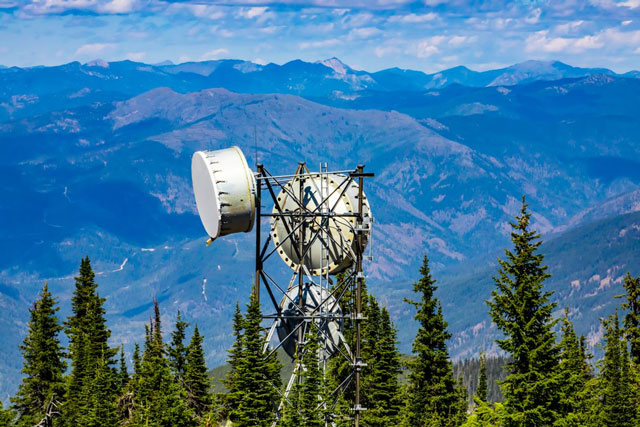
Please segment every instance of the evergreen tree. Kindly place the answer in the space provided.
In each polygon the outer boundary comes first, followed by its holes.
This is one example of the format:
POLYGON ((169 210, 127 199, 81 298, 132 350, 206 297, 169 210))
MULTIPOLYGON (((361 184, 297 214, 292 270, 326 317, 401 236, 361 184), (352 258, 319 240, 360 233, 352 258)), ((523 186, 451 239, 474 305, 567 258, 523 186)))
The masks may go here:
POLYGON ((1 399, 0 401, 0 426, 4 426, 8 427, 13 425, 13 423, 15 416, 11 410, 12 409, 3 409, 3 405, 1 399))
POLYGON ((230 368, 226 376, 222 381, 227 389, 225 406, 226 406, 227 413, 231 414, 238 409, 240 400, 242 399, 243 390, 241 384, 241 379, 239 371, 243 354, 243 340, 244 320, 237 302, 233 319, 233 330, 234 342, 228 352, 229 357, 227 362, 230 368))
POLYGON ((585 397, 583 392, 590 377, 590 366, 588 362, 583 335, 579 339, 575 333, 572 322, 568 319, 569 311, 565 308, 565 315, 562 321, 562 335, 560 346, 561 351, 559 369, 561 376, 560 418, 556 421, 556 425, 563 426, 568 426, 579 425, 585 422, 585 397))
POLYGON ((187 350, 184 344, 185 336, 185 331, 189 324, 182 319, 179 309, 177 313, 177 318, 175 326, 175 330, 171 333, 172 339, 170 346, 168 348, 168 356, 170 365, 177 377, 175 378, 184 379, 187 350))
POLYGON ((325 394, 323 374, 320 368, 318 354, 320 347, 318 329, 315 323, 310 323, 306 337, 306 341, 304 345, 302 361, 304 370, 301 374, 302 379, 300 392, 301 412, 303 422, 300 427, 322 427, 325 423, 324 410, 319 405, 319 399, 325 394))
POLYGON ((133 362, 134 374, 140 374, 141 366, 140 348, 138 344, 136 343, 135 342, 134 349, 134 350, 132 358, 133 362))
POLYGON ((17 426, 34 426, 44 419, 46 426, 58 425, 58 419, 54 419, 54 413, 58 413, 65 391, 65 385, 63 377, 66 365, 63 359, 64 355, 58 336, 62 329, 58 319, 55 314, 58 310, 55 300, 45 284, 42 289, 39 298, 30 310, 30 320, 28 324, 28 332, 20 348, 23 354, 24 364, 22 372, 25 375, 15 397, 11 399, 18 416, 17 426))
MULTIPOLYGON (((393 327, 388 310, 383 306, 379 312, 377 339, 372 349, 373 353, 367 359, 367 364, 371 367, 369 377, 365 377, 367 386, 366 393, 368 400, 368 410, 363 413, 363 424, 373 427, 381 427, 398 425, 402 402, 400 385, 398 377, 400 370, 400 356, 397 346, 397 330, 393 327)), ((375 308, 377 304, 373 304, 375 298, 371 297, 369 306, 375 308)), ((368 323, 372 319, 367 319, 368 323)))
MULTIPOLYGON (((79 274, 75 279, 76 285, 72 300, 72 316, 66 321, 66 332, 69 339, 69 354, 72 369, 69 380, 64 411, 66 424, 71 427, 75 427, 86 422, 86 417, 93 412, 100 412, 100 408, 91 408, 92 404, 109 404, 91 398, 91 384, 103 361, 109 368, 105 375, 115 375, 111 367, 115 362, 113 359, 117 353, 117 349, 108 347, 108 342, 111 332, 106 325, 104 305, 105 299, 96 294, 97 286, 94 280, 95 276, 91 267, 89 257, 84 257, 81 262, 79 274)), ((117 390, 114 389, 112 399, 115 399, 117 390)))
POLYGON ((461 426, 462 427, 487 427, 502 426, 505 413, 504 406, 500 403, 495 403, 495 409, 486 401, 481 400, 478 396, 474 396, 474 402, 476 406, 473 412, 461 426))
POLYGON ((95 371, 95 376, 89 384, 89 412, 82 417, 83 421, 83 426, 90 427, 114 427, 117 425, 116 402, 113 391, 116 386, 113 375, 110 368, 103 360, 95 371))
POLYGON ((196 325, 189 345, 186 349, 186 357, 184 371, 184 382, 187 393, 187 402, 189 406, 193 411, 197 418, 201 418, 207 412, 212 401, 210 391, 211 384, 207 374, 208 370, 205 362, 204 351, 202 345, 203 340, 196 325))
POLYGON ((601 405, 599 420, 599 425, 605 427, 630 427, 635 426, 635 410, 630 388, 629 357, 626 342, 623 338, 623 334, 620 328, 617 310, 608 320, 602 320, 605 331, 605 355, 602 363, 600 375, 601 405))
POLYGON ((328 414, 327 410, 319 404, 326 396, 325 383, 319 361, 318 353, 320 349, 320 340, 317 327, 313 322, 307 325, 304 344, 300 348, 302 355, 301 361, 296 354, 295 369, 296 375, 294 384, 289 394, 289 398, 284 410, 284 415, 280 427, 320 427, 325 425, 325 418, 328 414))
POLYGON ((478 382, 478 386, 475 394, 479 400, 484 401, 482 402, 487 402, 487 393, 488 387, 487 382, 486 359, 485 355, 481 355, 481 362, 480 373, 478 382))
POLYGON ((212 396, 212 402, 207 412, 202 417, 200 423, 200 427, 218 427, 222 425, 222 421, 226 419, 225 414, 224 401, 225 403, 224 393, 218 393, 212 396))
POLYGON ((119 390, 122 391, 124 390, 129 380, 129 375, 127 366, 125 358, 123 346, 120 346, 120 355, 119 368, 117 378, 117 385, 119 390))
POLYGON ((419 328, 412 347, 415 358, 408 363, 409 370, 408 381, 408 398, 404 424, 410 426, 458 426, 463 422, 465 415, 463 408, 465 404, 460 401, 460 394, 456 386, 456 382, 453 376, 452 365, 448 357, 446 342, 451 336, 447 331, 447 324, 443 317, 440 302, 433 294, 437 288, 431 276, 427 255, 425 256, 420 271, 422 277, 414 285, 414 292, 420 296, 420 301, 404 300, 416 308, 415 320, 419 323, 419 328))
MULTIPOLYGON (((352 361, 338 353, 330 358, 327 365, 327 385, 330 390, 336 390, 340 385, 341 389, 339 393, 333 414, 336 427, 351 427, 353 414, 352 408, 355 396, 355 389, 353 380, 347 380, 353 371, 352 361)), ((343 295, 340 301, 340 306, 343 316, 355 315, 355 296, 352 288, 347 280, 347 276, 343 273, 337 276, 337 281, 331 292, 343 295)), ((370 333, 377 333, 377 329, 369 326, 374 323, 369 319, 363 322, 361 339, 363 345, 361 351, 362 361, 366 364, 371 363, 368 359, 373 348, 369 343, 374 341, 368 337, 370 333)), ((347 317, 344 321, 343 335, 348 346, 354 351, 356 342, 356 327, 354 318, 347 317)), ((361 312, 367 316, 372 315, 369 306, 369 300, 366 283, 363 283, 361 291, 361 312)), ((361 393, 361 404, 365 402, 367 398, 365 390, 367 379, 367 374, 369 367, 364 367, 361 377, 362 388, 361 393)))
POLYGON ((636 366, 640 368, 640 277, 633 278, 628 272, 624 279, 624 288, 626 292, 627 301, 621 307, 627 311, 624 321, 625 331, 631 346, 631 359, 636 366))
POLYGON ((301 400, 301 385, 298 380, 301 376, 301 372, 303 368, 301 360, 299 360, 298 354, 296 354, 294 364, 294 371, 295 379, 284 405, 282 417, 278 425, 280 427, 299 427, 303 426, 304 422, 301 412, 302 405, 301 400))
POLYGON ((175 378, 170 369, 162 337, 161 318, 158 303, 154 299, 154 317, 151 323, 151 328, 145 326, 145 347, 140 364, 140 372, 135 375, 134 399, 135 403, 134 425, 149 427, 190 427, 196 425, 192 415, 185 402, 185 397, 179 385, 175 382, 175 378))
POLYGON ((548 302, 552 292, 543 292, 543 281, 550 277, 542 263, 543 255, 536 253, 540 245, 539 234, 529 229, 531 215, 527 211, 527 206, 523 197, 521 213, 512 224, 511 240, 514 244, 514 251, 505 250, 506 260, 499 260, 500 268, 498 277, 494 279, 497 289, 492 292, 492 300, 488 301, 492 320, 505 335, 505 339, 495 340, 501 348, 512 356, 513 362, 508 365, 509 375, 502 384, 505 401, 505 426, 530 427, 552 426, 556 420, 560 409, 559 377, 558 372, 559 350, 553 328, 556 323, 551 316, 556 304, 548 302))
POLYGON ((279 402, 274 391, 279 389, 281 385, 279 364, 274 354, 267 359, 263 353, 263 349, 265 342, 264 331, 261 326, 262 316, 259 302, 255 292, 252 292, 244 323, 244 331, 242 339, 242 356, 236 369, 236 380, 238 380, 239 398, 238 407, 230 413, 234 427, 266 427, 271 425, 275 419, 275 410, 279 402))

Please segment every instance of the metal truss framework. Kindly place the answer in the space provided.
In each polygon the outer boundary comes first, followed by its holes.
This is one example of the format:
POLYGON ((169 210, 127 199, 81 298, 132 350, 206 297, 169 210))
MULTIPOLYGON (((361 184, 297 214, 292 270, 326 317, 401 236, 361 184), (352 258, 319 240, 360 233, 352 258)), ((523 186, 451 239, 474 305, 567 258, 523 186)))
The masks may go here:
MULTIPOLYGON (((262 164, 257 164, 255 283, 254 291, 260 296, 261 286, 265 289, 275 311, 262 317, 272 322, 267 334, 264 349, 265 357, 271 356, 289 339, 295 339, 296 353, 300 355, 310 323, 315 322, 326 352, 327 343, 332 337, 328 336, 326 327, 329 322, 343 322, 348 319, 355 325, 354 348, 350 348, 340 330, 340 344, 334 350, 333 357, 343 357, 351 367, 349 375, 319 404, 333 412, 340 396, 353 387, 353 422, 356 427, 360 424, 361 412, 365 410, 360 403, 361 376, 363 365, 361 355, 361 329, 364 318, 362 314, 363 262, 364 248, 371 229, 363 214, 364 178, 374 177, 374 173, 364 173, 364 166, 360 165, 354 170, 328 172, 325 164, 320 172, 311 173, 304 162, 299 164, 294 175, 273 176, 262 164), (344 253, 350 260, 351 266, 344 272, 342 280, 334 281, 329 275, 329 247, 341 244, 335 241, 330 229, 330 221, 343 221, 352 229, 355 240, 353 248, 344 253), (299 261, 289 281, 283 287, 265 268, 266 261, 287 241, 292 245, 299 261), (273 239, 270 233, 265 242, 261 242, 261 221, 264 217, 272 221, 282 219, 287 235, 269 251, 273 239), (336 213, 330 201, 339 200, 354 183, 358 186, 357 211, 349 213, 336 213), (318 241, 322 244, 324 274, 313 276, 304 263, 312 244, 318 241), (321 299, 311 311, 304 311, 302 294, 305 287, 311 284, 319 286, 321 290, 321 299), (274 347, 270 346, 276 327, 285 320, 296 326, 274 347), (322 199, 314 208, 304 202, 303 189, 308 180, 322 199), (296 211, 285 211, 277 197, 281 191, 296 202, 296 211), (344 302, 347 294, 351 294, 354 312, 336 314, 335 308, 344 302), (299 194, 294 194, 293 188, 286 185, 291 179, 300 180, 299 194), (342 178, 331 191, 328 184, 330 176, 342 178), (273 210, 268 212, 263 211, 263 203, 273 203, 273 210), (295 300, 290 295, 297 286, 298 296, 295 300), (317 183, 318 176, 321 184, 319 189, 317 183), (293 311, 284 309, 293 306, 293 311), (355 227, 352 221, 355 217, 355 227)), ((305 369, 300 363, 296 363, 284 393, 279 389, 273 390, 280 395, 282 409, 300 369, 305 369)), ((323 369, 326 375, 326 358, 323 359, 323 369)), ((330 419, 325 423, 330 426, 330 419)))

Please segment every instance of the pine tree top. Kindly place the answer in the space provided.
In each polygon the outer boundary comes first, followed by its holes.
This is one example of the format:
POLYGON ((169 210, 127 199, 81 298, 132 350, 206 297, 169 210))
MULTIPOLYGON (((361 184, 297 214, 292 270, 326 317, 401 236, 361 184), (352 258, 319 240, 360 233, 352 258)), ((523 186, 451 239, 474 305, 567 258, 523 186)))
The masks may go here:
POLYGON ((624 319, 625 332, 630 342, 631 348, 631 357, 635 365, 640 367, 640 276, 633 278, 629 272, 624 279, 624 288, 626 292, 626 301, 622 306, 623 309, 628 311, 624 319))
POLYGON ((11 399, 19 417, 19 425, 36 425, 44 416, 44 412, 48 404, 52 401, 58 404, 62 401, 65 393, 65 382, 63 376, 67 364, 63 361, 64 353, 58 337, 63 328, 55 314, 58 310, 57 303, 45 283, 39 296, 30 311, 30 317, 27 334, 20 348, 23 354, 24 362, 22 372, 24 376, 15 397, 11 399))

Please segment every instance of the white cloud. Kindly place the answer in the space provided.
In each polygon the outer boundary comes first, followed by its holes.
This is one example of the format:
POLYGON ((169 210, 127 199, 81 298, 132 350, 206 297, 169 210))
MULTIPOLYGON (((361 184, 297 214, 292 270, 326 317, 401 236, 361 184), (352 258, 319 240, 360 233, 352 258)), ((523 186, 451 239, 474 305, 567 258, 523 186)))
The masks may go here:
POLYGON ((526 39, 526 50, 530 52, 551 52, 555 53, 559 52, 578 53, 593 49, 599 49, 605 45, 600 35, 593 36, 589 35, 578 38, 554 37, 549 37, 547 30, 534 33, 526 39))
POLYGON ((392 46, 377 46, 374 50, 374 54, 379 58, 392 54, 395 54, 399 52, 399 48, 392 46))
POLYGON ((98 55, 114 48, 116 45, 112 43, 92 43, 90 44, 85 44, 79 47, 76 51, 74 55, 77 56, 85 56, 98 55))
POLYGON ((200 60, 203 61, 220 59, 220 57, 229 53, 227 49, 223 48, 216 48, 218 49, 213 49, 204 53, 200 56, 200 60))
POLYGON ((604 44, 598 36, 585 36, 580 38, 574 39, 574 47, 579 53, 585 50, 594 49, 598 49, 604 46, 604 44))
POLYGON ((395 15, 389 18, 390 22, 415 23, 420 23, 432 21, 439 16, 435 13, 432 12, 424 14, 416 14, 412 13, 404 15, 395 15))
POLYGON ((137 0, 112 0, 107 3, 98 7, 98 12, 117 14, 122 14, 131 12, 137 8, 137 0))
POLYGON ((218 20, 226 16, 225 9, 221 7, 209 5, 201 4, 177 3, 171 3, 168 7, 168 12, 176 12, 185 11, 196 17, 201 18, 214 20, 218 20))
POLYGON ((351 38, 364 39, 372 37, 377 35, 381 33, 380 29, 373 27, 363 27, 361 28, 356 28, 350 31, 349 36, 351 38))
POLYGON ((27 4, 24 9, 27 13, 36 15, 54 13, 61 13, 68 10, 89 10, 97 4, 94 0, 46 0, 27 4))
POLYGON ((494 29, 498 30, 502 30, 506 28, 510 23, 514 21, 512 18, 507 18, 497 17, 499 18, 492 19, 490 24, 494 29))
POLYGON ((451 46, 456 47, 465 44, 471 43, 476 41, 478 37, 474 36, 453 36, 449 39, 448 44, 451 46))
POLYGON ((439 52, 438 46, 447 38, 443 36, 435 36, 430 38, 419 41, 415 46, 410 49, 410 53, 413 53, 416 57, 421 58, 427 58, 439 52))
POLYGON ((268 8, 269 7, 252 7, 248 8, 242 8, 238 13, 239 16, 249 19, 252 19, 261 16, 267 12, 268 8))
POLYGON ((259 65, 266 65, 268 62, 265 60, 261 58, 255 58, 252 62, 259 65))
POLYGON ((554 28, 554 32, 561 35, 565 35, 572 34, 579 30, 583 26, 584 22, 582 19, 577 21, 573 21, 558 25, 554 28))
POLYGON ((525 18, 525 22, 530 24, 534 24, 538 23, 542 12, 541 8, 537 8, 532 11, 532 13, 525 18))
POLYGON ((268 34, 273 34, 286 27, 282 26, 266 26, 268 27, 263 27, 258 29, 261 33, 268 34))
POLYGON ((627 7, 631 9, 635 9, 640 7, 640 0, 628 0, 617 4, 622 7, 627 7))
POLYGON ((621 25, 626 26, 632 23, 634 21, 630 20, 624 20, 626 21, 622 21, 621 24, 621 25))
POLYGON ((305 42, 299 43, 299 48, 305 50, 311 48, 323 48, 335 46, 339 44, 340 44, 340 40, 333 38, 334 39, 329 39, 325 40, 310 42, 305 42))
POLYGON ((373 20, 374 16, 373 14, 366 12, 361 12, 363 13, 349 14, 345 15, 342 19, 342 24, 351 28, 356 28, 368 26, 369 23, 373 20))
POLYGON ((622 47, 636 47, 640 45, 640 30, 628 31, 621 31, 616 28, 610 28, 603 31, 599 36, 610 45, 622 47))

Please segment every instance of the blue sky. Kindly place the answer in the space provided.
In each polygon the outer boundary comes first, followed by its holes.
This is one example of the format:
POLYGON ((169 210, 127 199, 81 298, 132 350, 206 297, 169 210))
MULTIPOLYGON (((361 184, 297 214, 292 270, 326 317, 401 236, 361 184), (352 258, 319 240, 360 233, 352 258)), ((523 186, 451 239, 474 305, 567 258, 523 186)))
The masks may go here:
POLYGON ((150 63, 168 60, 179 62, 227 58, 245 59, 260 63, 282 63, 295 59, 313 61, 336 56, 354 68, 372 71, 395 66, 431 72, 462 64, 477 70, 491 69, 531 59, 556 59, 577 66, 602 66, 621 72, 640 68, 640 0, 536 0, 511 2, 496 0, 425 0, 418 2, 406 0, 284 0, 277 2, 263 0, 187 1, 135 0, 0 0, 0 64, 24 66, 61 64, 72 61, 86 62, 98 58, 109 60, 129 59, 150 63))

